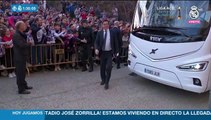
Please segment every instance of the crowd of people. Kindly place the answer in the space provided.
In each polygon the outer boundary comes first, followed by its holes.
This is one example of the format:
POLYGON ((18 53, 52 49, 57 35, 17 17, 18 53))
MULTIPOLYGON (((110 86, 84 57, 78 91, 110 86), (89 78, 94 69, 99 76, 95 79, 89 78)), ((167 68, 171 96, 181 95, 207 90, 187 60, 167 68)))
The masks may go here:
MULTIPOLYGON (((0 65, 1 75, 10 77, 11 78, 16 76, 13 69, 5 70, 6 68, 13 67, 13 43, 12 36, 16 30, 15 26, 16 22, 21 20, 26 24, 27 28, 25 32, 27 36, 27 41, 32 42, 33 46, 30 53, 29 64, 33 66, 38 64, 42 65, 43 64, 41 60, 43 50, 41 49, 40 45, 50 45, 61 44, 64 48, 65 54, 70 55, 73 62, 70 66, 75 69, 79 68, 79 64, 76 64, 77 59, 81 60, 80 66, 83 71, 87 71, 92 72, 94 63, 98 63, 98 57, 94 54, 96 35, 97 37, 98 31, 102 31, 102 24, 104 20, 108 20, 111 29, 115 31, 121 31, 116 34, 120 51, 119 52, 120 55, 115 57, 115 61, 117 64, 117 68, 120 68, 120 63, 124 60, 125 63, 127 58, 121 60, 121 55, 127 55, 128 43, 129 41, 130 23, 125 22, 122 20, 118 20, 118 9, 114 8, 112 15, 108 16, 105 11, 102 10, 98 7, 87 6, 83 4, 75 2, 73 3, 69 2, 63 3, 63 10, 59 11, 53 7, 47 6, 45 9, 41 4, 39 7, 39 11, 35 13, 15 13, 10 10, 10 6, 11 2, 6 1, 0 5, 0 65), (80 51, 80 56, 77 55, 80 51)), ((54 70, 58 71, 62 69, 60 65, 58 64, 54 66, 54 70)), ((47 54, 46 62, 49 56, 47 54)))

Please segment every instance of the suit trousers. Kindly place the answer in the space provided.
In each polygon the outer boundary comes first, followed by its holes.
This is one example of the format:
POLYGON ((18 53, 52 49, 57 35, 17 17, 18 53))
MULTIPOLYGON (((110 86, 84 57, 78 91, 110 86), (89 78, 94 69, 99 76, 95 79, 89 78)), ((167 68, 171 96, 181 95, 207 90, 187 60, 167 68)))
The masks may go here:
POLYGON ((82 51, 80 52, 82 52, 81 56, 81 60, 84 68, 86 68, 87 60, 88 60, 89 65, 90 69, 93 69, 93 63, 92 50, 90 45, 85 45, 83 46, 82 47, 82 51))
POLYGON ((100 70, 101 78, 102 82, 105 82, 105 84, 109 84, 110 79, 111 75, 112 67, 112 51, 102 51, 100 57, 100 70))
POLYGON ((119 56, 116 56, 116 60, 115 61, 117 65, 117 68, 120 67, 121 60, 122 50, 121 52, 121 47, 120 46, 119 51, 120 49, 119 56))
POLYGON ((24 91, 27 86, 27 82, 25 81, 26 73, 26 61, 22 60, 24 61, 15 61, 16 72, 17 82, 19 92, 20 92, 24 91))

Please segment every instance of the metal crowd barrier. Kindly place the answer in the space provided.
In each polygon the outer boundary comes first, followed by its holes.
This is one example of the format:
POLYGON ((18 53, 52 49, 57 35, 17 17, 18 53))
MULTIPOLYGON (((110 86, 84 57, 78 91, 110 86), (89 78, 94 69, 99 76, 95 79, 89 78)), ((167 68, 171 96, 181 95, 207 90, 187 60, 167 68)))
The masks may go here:
MULTIPOLYGON (((31 46, 29 50, 29 56, 27 60, 27 67, 33 67, 42 66, 53 65, 64 64, 80 62, 78 60, 77 52, 79 50, 75 49, 76 53, 72 54, 70 52, 66 51, 64 45, 60 44, 43 44, 41 45, 31 46)), ((16 68, 14 67, 13 56, 13 52, 12 48, 6 48, 5 55, 1 56, 0 57, 0 70, 5 70, 12 69, 16 68), (6 67, 2 69, 2 66, 6 67)))
POLYGON ((30 56, 29 60, 28 60, 31 65, 36 67, 37 66, 55 65, 62 64, 72 63, 76 62, 76 56, 74 61, 73 59, 71 58, 75 56, 76 53, 71 55, 67 50, 66 52, 64 45, 60 44, 43 44, 45 45, 40 45, 32 46, 30 52, 30 56))
POLYGON ((13 49, 11 48, 5 48, 5 52, 4 50, 5 54, 1 56, 0 57, 0 70, 5 70, 14 69, 13 54, 13 49), (3 66, 5 67, 2 67, 3 66))
MULTIPOLYGON (((52 65, 69 64, 76 64, 81 61, 80 60, 79 53, 80 55, 80 48, 79 46, 75 47, 75 53, 72 53, 67 50, 63 44, 40 44, 42 45, 31 46, 29 50, 29 56, 27 61, 27 65, 28 69, 29 67, 48 66, 52 65)), ((6 52, 4 56, 0 57, 0 71, 5 70, 14 69, 13 55, 13 51, 12 48, 6 48, 6 52), (6 67, 2 69, 2 65, 6 67)), ((127 58, 127 52, 128 52, 127 48, 122 48, 120 55, 121 58, 127 58)))

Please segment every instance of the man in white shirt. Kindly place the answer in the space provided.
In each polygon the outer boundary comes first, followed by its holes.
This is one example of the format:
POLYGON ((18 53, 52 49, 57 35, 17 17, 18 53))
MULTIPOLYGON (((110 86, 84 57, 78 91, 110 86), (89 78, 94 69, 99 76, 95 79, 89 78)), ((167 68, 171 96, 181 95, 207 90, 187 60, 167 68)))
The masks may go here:
POLYGON ((104 20, 103 23, 103 30, 99 31, 96 38, 95 43, 95 54, 100 56, 100 62, 101 70, 100 68, 101 80, 102 80, 101 85, 105 85, 104 89, 105 87, 106 91, 109 87, 109 83, 111 75, 112 67, 112 60, 113 56, 118 56, 119 52, 118 45, 118 41, 116 39, 116 35, 114 35, 113 31, 109 29, 109 22, 108 20, 104 20))

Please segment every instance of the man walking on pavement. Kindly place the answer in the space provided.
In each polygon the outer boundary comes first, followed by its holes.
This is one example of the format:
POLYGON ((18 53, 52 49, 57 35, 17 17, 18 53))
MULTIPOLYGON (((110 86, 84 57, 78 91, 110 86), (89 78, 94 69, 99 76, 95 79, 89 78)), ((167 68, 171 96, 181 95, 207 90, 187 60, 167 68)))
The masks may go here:
POLYGON ((95 49, 96 47, 95 54, 100 56, 100 70, 101 80, 101 85, 105 85, 104 89, 105 87, 106 91, 109 87, 109 83, 111 75, 112 67, 112 60, 113 56, 118 56, 119 54, 118 45, 118 41, 116 39, 116 35, 114 35, 113 31, 109 29, 109 22, 108 20, 104 20, 102 24, 103 28, 103 30, 99 31, 96 38, 95 43, 95 49))

